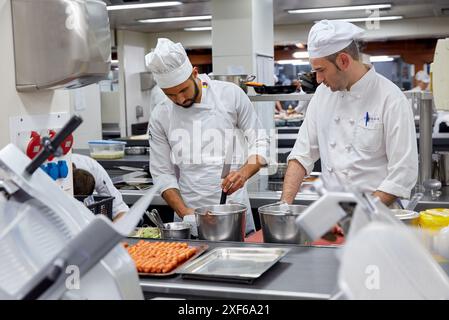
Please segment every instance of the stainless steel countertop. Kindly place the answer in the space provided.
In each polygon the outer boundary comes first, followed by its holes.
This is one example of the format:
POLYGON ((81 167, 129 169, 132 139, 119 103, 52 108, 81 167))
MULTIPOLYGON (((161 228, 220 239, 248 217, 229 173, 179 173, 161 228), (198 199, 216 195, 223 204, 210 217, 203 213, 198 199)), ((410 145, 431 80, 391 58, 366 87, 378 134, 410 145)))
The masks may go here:
POLYGON ((445 208, 449 208, 449 186, 443 186, 441 191, 441 195, 440 196, 436 198, 432 198, 429 194, 425 194, 421 200, 419 202, 415 209, 415 211, 421 211, 430 208, 438 208, 442 207, 445 208))
MULTIPOLYGON (((251 192, 248 192, 251 205, 253 208, 257 208, 263 205, 273 203, 280 200, 281 195, 281 191, 255 191, 251 192)), ((125 202, 125 203, 132 204, 136 202, 146 191, 136 190, 120 190, 120 194, 121 193, 125 202)), ((298 204, 308 205, 319 198, 317 194, 303 194, 299 193, 296 197, 294 203, 298 204)), ((152 205, 167 205, 164 199, 158 194, 153 198, 152 205)))
POLYGON ((287 255, 251 284, 245 284, 216 281, 183 279, 179 274, 173 277, 158 278, 154 277, 140 278, 140 284, 145 294, 153 296, 178 296, 198 298, 233 299, 329 299, 333 293, 337 282, 337 272, 339 264, 336 255, 338 249, 333 247, 312 247, 289 245, 240 243, 234 242, 216 242, 190 241, 194 243, 207 243, 209 247, 208 251, 216 247, 240 247, 244 246, 269 247, 287 247, 292 248, 287 255))
MULTIPOLYGON (((252 208, 257 208, 263 205, 279 201, 281 195, 281 191, 272 191, 258 188, 252 191, 250 187, 248 191, 252 208)), ((99 163, 108 170, 112 170, 118 166, 123 165, 138 167, 148 164, 149 160, 149 155, 143 155, 139 156, 134 155, 130 156, 126 155, 123 159, 113 160, 100 160, 99 163)), ((414 210, 419 211, 430 208, 443 207, 449 207, 449 186, 444 186, 442 189, 442 194, 437 198, 433 198, 429 195, 425 195, 414 210)), ((131 204, 135 203, 144 193, 146 191, 136 190, 120 190, 126 203, 131 204)), ((308 205, 318 199, 318 195, 311 193, 298 193, 293 203, 298 204, 308 205)), ((165 201, 159 194, 153 200, 152 204, 157 205, 166 205, 165 201)), ((74 152, 82 154, 89 155, 89 150, 83 149, 78 149, 74 152)), ((449 133, 447 134, 437 134, 438 138, 445 138, 449 137, 449 133)))
MULTIPOLYGON (((128 166, 133 167, 142 168, 146 165, 149 165, 149 153, 144 155, 126 155, 120 159, 98 159, 97 162, 101 165, 107 170, 115 169, 119 166, 128 166)), ((83 155, 90 156, 90 152, 89 149, 74 149, 74 153, 82 154, 83 155)))
MULTIPOLYGON (((429 195, 425 195, 419 202, 414 211, 420 211, 432 208, 449 208, 449 187, 443 187, 441 196, 437 198, 433 198, 429 195)), ((248 191, 251 205, 252 208, 257 208, 261 206, 279 201, 281 196, 281 191, 248 191)), ((131 204, 135 203, 144 193, 146 191, 135 190, 120 190, 121 193, 125 202, 131 204)), ((319 198, 317 194, 307 193, 298 193, 293 204, 309 205, 319 198)), ((159 195, 154 197, 152 204, 154 205, 167 205, 164 199, 159 195)))

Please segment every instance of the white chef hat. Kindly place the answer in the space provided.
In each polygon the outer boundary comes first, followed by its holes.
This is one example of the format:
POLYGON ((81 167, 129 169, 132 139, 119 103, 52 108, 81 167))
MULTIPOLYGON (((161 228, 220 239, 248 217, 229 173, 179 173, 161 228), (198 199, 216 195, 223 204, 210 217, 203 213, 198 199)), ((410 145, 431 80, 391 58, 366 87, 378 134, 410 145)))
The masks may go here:
POLYGON ((168 39, 164 38, 159 38, 155 49, 144 57, 147 69, 153 73, 155 81, 160 88, 170 88, 178 85, 187 80, 192 73, 193 69, 192 65, 188 58, 183 46, 179 43, 175 43, 168 39))
POLYGON ((312 27, 309 33, 308 40, 308 50, 310 58, 319 58, 328 56, 340 51, 350 45, 351 42, 363 36, 364 30, 348 22, 327 20, 321 20, 312 27))
POLYGON ((415 78, 417 81, 421 81, 425 83, 430 83, 430 78, 428 74, 425 71, 421 70, 416 73, 415 78))

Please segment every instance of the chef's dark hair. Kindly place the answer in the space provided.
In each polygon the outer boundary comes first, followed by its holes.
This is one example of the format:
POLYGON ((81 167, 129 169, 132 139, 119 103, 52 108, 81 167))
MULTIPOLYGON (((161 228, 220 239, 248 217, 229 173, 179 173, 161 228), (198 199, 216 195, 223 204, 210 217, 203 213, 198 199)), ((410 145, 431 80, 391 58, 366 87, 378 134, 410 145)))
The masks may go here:
POLYGON ((345 53, 351 56, 354 60, 359 61, 360 57, 360 55, 358 45, 356 42, 357 41, 352 41, 347 47, 333 54, 326 57, 325 58, 331 62, 336 65, 336 61, 337 57, 340 53, 345 53))
POLYGON ((94 192, 95 186, 95 180, 92 174, 87 171, 82 169, 74 168, 73 171, 73 181, 74 195, 90 195, 94 192))

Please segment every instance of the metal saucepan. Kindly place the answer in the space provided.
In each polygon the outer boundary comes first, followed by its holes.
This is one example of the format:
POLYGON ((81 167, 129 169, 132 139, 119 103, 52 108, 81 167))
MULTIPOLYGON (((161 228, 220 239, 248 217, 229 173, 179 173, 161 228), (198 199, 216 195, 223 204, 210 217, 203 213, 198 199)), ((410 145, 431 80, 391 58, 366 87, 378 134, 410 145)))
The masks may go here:
POLYGON ((154 224, 160 229, 161 233, 161 239, 190 239, 191 230, 189 224, 183 222, 179 222, 163 223, 159 213, 155 208, 150 212, 146 211, 145 213, 154 224))
POLYGON ((202 207, 195 209, 194 213, 195 213, 197 223, 199 239, 213 241, 237 241, 242 242, 245 236, 246 222, 246 215, 247 207, 242 204, 225 204, 221 205, 215 205, 202 207))
POLYGON ((172 223, 167 223, 163 224, 164 228, 160 229, 161 231, 161 238, 164 239, 190 239, 191 231, 190 225, 186 223, 182 222, 170 222, 172 223))
POLYGON ((292 205, 276 203, 264 206, 263 206, 258 209, 263 235, 264 242, 271 243, 280 243, 303 244, 310 242, 306 235, 296 226, 296 218, 308 207, 301 205, 292 205))
POLYGON ((141 146, 134 146, 130 147, 125 147, 125 154, 128 155, 145 155, 147 152, 147 147, 141 146))
POLYGON ((232 82, 241 88, 246 94, 247 92, 247 87, 246 82, 253 81, 256 77, 253 75, 249 76, 244 74, 240 75, 210 75, 209 77, 213 80, 218 80, 223 81, 232 82))

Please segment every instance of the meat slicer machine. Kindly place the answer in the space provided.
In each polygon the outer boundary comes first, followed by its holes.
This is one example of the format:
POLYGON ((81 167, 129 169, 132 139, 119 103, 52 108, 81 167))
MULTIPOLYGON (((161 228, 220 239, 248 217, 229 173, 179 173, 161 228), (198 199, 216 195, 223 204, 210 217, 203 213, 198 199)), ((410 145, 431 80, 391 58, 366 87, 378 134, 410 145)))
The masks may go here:
POLYGON ((332 299, 449 299, 449 270, 444 271, 436 259, 449 259, 449 227, 435 234, 430 234, 424 230, 411 228, 402 223, 379 199, 342 184, 335 190, 326 190, 322 182, 317 180, 314 187, 321 197, 296 218, 296 224, 312 241, 320 238, 338 222, 346 233, 345 245, 336 251, 340 264, 338 272, 338 284, 332 299))
POLYGON ((55 137, 46 141, 40 154, 32 161, 13 144, 6 145, 0 152, 0 299, 142 299, 143 295, 138 280, 138 276, 132 260, 120 242, 125 237, 133 230, 146 210, 158 189, 157 184, 143 196, 124 217, 114 224, 102 215, 93 215, 83 204, 67 194, 39 167, 51 153, 55 152, 63 140, 83 121, 75 115, 55 137))

